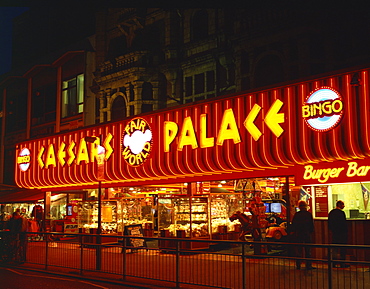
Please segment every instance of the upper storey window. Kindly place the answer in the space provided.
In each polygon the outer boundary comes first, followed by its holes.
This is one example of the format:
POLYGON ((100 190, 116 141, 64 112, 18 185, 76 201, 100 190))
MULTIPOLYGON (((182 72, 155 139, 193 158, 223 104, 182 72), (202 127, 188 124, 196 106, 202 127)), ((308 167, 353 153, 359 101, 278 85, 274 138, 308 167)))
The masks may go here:
POLYGON ((192 24, 192 39, 195 41, 201 40, 208 36, 208 14, 206 10, 199 10, 193 15, 192 24))
POLYGON ((69 80, 63 81, 62 90, 62 116, 63 118, 76 115, 83 112, 84 90, 84 76, 85 75, 81 74, 69 80))

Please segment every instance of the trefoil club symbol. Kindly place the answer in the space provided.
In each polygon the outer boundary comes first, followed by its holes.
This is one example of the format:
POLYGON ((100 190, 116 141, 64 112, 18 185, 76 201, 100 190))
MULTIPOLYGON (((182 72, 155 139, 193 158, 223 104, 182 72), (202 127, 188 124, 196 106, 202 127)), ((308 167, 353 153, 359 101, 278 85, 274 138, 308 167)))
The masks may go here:
POLYGON ((29 169, 30 165, 30 152, 28 148, 23 148, 25 149, 22 149, 18 157, 17 158, 17 164, 18 164, 20 169, 25 172, 26 171, 29 169))
POLYGON ((341 119, 343 114, 343 103, 342 98, 338 92, 332 88, 328 87, 320 87, 309 94, 305 103, 302 107, 302 116, 309 127, 314 130, 319 132, 323 132, 328 131, 332 129, 337 126, 341 119))
POLYGON ((125 128, 122 139, 122 149, 123 147, 122 155, 127 163, 132 166, 138 166, 144 163, 148 158, 150 154, 152 146, 153 139, 152 135, 152 131, 148 123, 144 119, 140 118, 135 118, 128 123, 125 128))

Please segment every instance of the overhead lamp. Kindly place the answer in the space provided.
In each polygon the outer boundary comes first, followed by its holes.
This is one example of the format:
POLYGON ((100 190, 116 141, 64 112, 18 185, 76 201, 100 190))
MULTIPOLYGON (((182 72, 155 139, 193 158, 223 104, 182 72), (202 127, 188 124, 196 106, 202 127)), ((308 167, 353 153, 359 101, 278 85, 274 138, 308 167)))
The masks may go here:
POLYGON ((359 75, 356 71, 356 73, 354 73, 351 79, 350 85, 355 86, 360 86, 360 80, 359 75))

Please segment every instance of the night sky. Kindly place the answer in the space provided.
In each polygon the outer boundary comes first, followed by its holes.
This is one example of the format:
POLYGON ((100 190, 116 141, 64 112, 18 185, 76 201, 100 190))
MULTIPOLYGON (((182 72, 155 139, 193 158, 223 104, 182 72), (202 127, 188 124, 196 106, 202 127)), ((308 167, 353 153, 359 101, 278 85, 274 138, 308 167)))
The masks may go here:
POLYGON ((0 6, 0 75, 1 75, 9 71, 11 67, 11 50, 12 20, 14 17, 19 15, 29 9, 25 7, 6 7, 0 6))

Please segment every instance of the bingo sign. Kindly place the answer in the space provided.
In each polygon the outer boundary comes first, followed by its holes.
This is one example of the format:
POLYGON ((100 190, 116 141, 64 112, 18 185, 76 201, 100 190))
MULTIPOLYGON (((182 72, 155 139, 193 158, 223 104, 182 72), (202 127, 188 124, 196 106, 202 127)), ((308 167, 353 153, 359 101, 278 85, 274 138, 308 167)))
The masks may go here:
POLYGON ((339 93, 332 88, 328 87, 321 87, 311 92, 302 108, 302 115, 305 121, 310 128, 314 130, 319 132, 323 132, 328 131, 334 128, 340 121, 342 117, 343 111, 343 104, 342 99, 339 93))
POLYGON ((28 170, 30 166, 30 152, 28 148, 24 148, 20 153, 17 159, 17 164, 18 164, 20 169, 24 172, 28 170))
POLYGON ((135 118, 128 123, 125 128, 122 139, 122 155, 127 163, 132 166, 139 166, 144 163, 149 156, 151 151, 153 141, 151 129, 149 125, 144 119, 140 118, 135 118))

